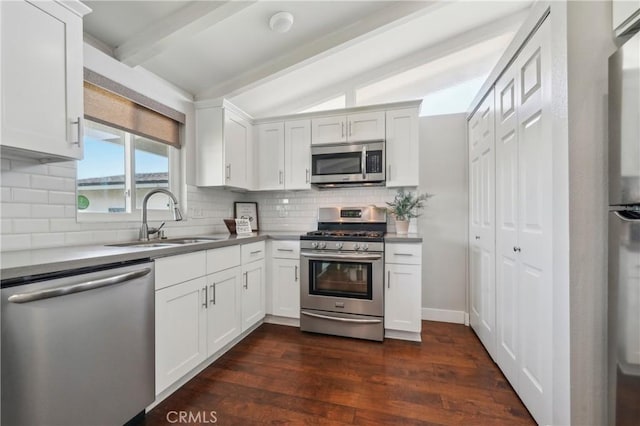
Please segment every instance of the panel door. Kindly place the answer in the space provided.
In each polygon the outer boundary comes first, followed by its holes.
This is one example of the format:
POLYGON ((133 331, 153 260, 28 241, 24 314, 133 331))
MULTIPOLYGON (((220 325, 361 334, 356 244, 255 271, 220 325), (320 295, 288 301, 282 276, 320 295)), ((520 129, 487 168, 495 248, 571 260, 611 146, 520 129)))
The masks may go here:
POLYGON ((347 142, 347 125, 345 116, 331 116, 329 117, 325 117, 315 118, 311 120, 311 128, 312 132, 311 143, 315 145, 318 144, 325 144, 347 142))
POLYGON ((242 302, 242 331, 245 331, 265 317, 265 265, 264 260, 260 260, 242 266, 242 277, 243 281, 242 302))
POLYGON ((518 99, 517 115, 518 137, 518 234, 517 256, 519 263, 518 277, 519 289, 519 326, 518 330, 520 349, 519 395, 539 424, 550 424, 552 420, 551 378, 552 352, 552 265, 552 222, 553 218, 551 91, 550 21, 546 20, 518 56, 515 65, 518 75, 517 83, 518 99))
POLYGON ((249 124, 236 114, 228 110, 224 110, 224 124, 225 158, 225 179, 226 185, 239 188, 247 188, 248 183, 247 172, 248 147, 250 134, 249 124))
POLYGON ((299 318, 300 312, 300 283, 299 276, 300 272, 299 263, 299 259, 273 259, 272 266, 272 275, 273 301, 272 314, 278 316, 294 318, 299 318))
POLYGON ((63 7, 53 2, 30 3, 23 1, 11 1, 1 3, 1 61, 2 141, 3 145, 71 159, 81 159, 83 154, 80 120, 83 116, 83 66, 82 19, 63 7))
POLYGON ((419 333, 421 330, 421 297, 416 296, 421 294, 421 274, 419 265, 386 264, 385 301, 385 316, 384 320, 386 329, 419 333))
POLYGON ((385 111, 377 111, 371 112, 347 115, 346 133, 348 141, 383 140, 385 137, 385 111))
POLYGON ((206 292, 207 281, 204 276, 196 279, 162 289, 155 293, 156 362, 156 395, 201 363, 207 355, 206 310, 207 301, 206 292))
POLYGON ((242 324, 241 302, 242 280, 242 272, 239 266, 206 276, 207 278, 208 291, 207 330, 207 356, 211 356, 241 334, 242 324))
POLYGON ((260 190, 271 190, 284 189, 285 167, 285 133, 283 121, 276 123, 272 123, 260 124, 257 129, 257 141, 255 162, 257 166, 256 187, 260 190))
POLYGON ((470 197, 470 270, 472 274, 470 278, 471 291, 470 322, 489 354, 494 357, 496 340, 495 333, 495 140, 494 117, 494 93, 492 90, 483 101, 476 112, 469 121, 470 197))
POLYGON ((517 104, 517 71, 511 66, 495 85, 496 102, 496 260, 497 338, 496 361, 512 385, 517 389, 518 378, 519 352, 518 341, 519 337, 518 272, 517 248, 518 242, 517 232, 518 222, 518 136, 516 108, 517 104))
POLYGON ((386 111, 386 161, 387 165, 386 182, 387 187, 417 186, 419 183, 419 120, 417 108, 409 108, 409 109, 386 111))
POLYGON ((311 120, 285 121, 285 135, 284 139, 285 145, 285 188, 291 190, 310 189, 311 157, 311 120))

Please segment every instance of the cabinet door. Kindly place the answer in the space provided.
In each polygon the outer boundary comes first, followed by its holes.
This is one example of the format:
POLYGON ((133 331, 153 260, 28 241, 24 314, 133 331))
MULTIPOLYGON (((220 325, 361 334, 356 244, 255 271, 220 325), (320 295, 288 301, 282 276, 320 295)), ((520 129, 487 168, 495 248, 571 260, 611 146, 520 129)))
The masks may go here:
POLYGON ((285 188, 291 190, 306 189, 310 189, 311 155, 310 149, 311 141, 311 124, 310 120, 285 121, 285 135, 284 139, 285 145, 285 168, 285 188))
POLYGON ((470 223, 470 323, 491 356, 495 358, 496 335, 495 324, 496 320, 495 305, 496 290, 495 283, 495 158, 494 101, 494 93, 492 90, 487 96, 469 121, 469 151, 470 223))
POLYGON ((1 57, 2 145, 27 150, 40 157, 62 157, 58 159, 81 159, 83 155, 81 144, 81 120, 83 116, 83 56, 82 19, 67 9, 53 2, 40 2, 10 1, 1 3, 1 57))
POLYGON ((251 134, 250 124, 236 114, 228 110, 224 110, 224 141, 225 163, 225 179, 226 185, 239 188, 248 188, 248 170, 251 166, 248 162, 249 142, 251 134))
POLYGON ((272 273, 271 280, 273 291, 273 301, 272 314, 278 316, 294 318, 299 318, 300 310, 300 299, 299 260, 295 259, 273 259, 272 264, 272 273))
POLYGON ((258 136, 256 150, 257 180, 256 185, 259 190, 271 190, 284 189, 285 167, 285 131, 283 121, 276 123, 268 123, 259 125, 257 129, 258 136))
POLYGON ((264 260, 257 261, 242 266, 242 273, 243 285, 242 298, 242 331, 245 331, 265 317, 265 265, 264 260))
POLYGON ((212 274, 207 277, 208 291, 207 295, 209 299, 207 317, 207 356, 211 356, 241 334, 242 324, 241 302, 242 278, 242 272, 240 266, 212 274))
POLYGON ((197 279, 179 284, 156 291, 155 296, 156 361, 156 395, 157 395, 202 362, 206 358, 207 352, 206 315, 207 298, 205 293, 207 284, 205 276, 197 279))
POLYGON ((421 274, 419 265, 386 264, 385 301, 385 329, 420 333, 421 329, 421 274))
POLYGON ((386 187, 393 187, 416 186, 419 184, 419 120, 417 107, 409 109, 386 111, 386 161, 387 165, 386 182, 386 187))
POLYGON ((320 144, 347 142, 347 128, 346 117, 342 116, 332 116, 328 117, 315 118, 311 120, 312 132, 311 143, 315 145, 320 144))
POLYGON ((385 111, 377 111, 375 112, 371 112, 347 115, 347 139, 350 141, 377 140, 381 140, 385 139, 385 111))

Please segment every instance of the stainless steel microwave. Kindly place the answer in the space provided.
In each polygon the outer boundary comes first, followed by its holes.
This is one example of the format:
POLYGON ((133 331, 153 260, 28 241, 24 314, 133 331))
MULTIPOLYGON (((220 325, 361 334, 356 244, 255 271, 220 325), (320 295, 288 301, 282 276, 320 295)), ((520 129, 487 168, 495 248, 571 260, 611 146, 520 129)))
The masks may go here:
POLYGON ((312 168, 311 183, 318 185, 349 184, 385 184, 385 141, 373 141, 316 145, 311 145, 311 164, 312 168))

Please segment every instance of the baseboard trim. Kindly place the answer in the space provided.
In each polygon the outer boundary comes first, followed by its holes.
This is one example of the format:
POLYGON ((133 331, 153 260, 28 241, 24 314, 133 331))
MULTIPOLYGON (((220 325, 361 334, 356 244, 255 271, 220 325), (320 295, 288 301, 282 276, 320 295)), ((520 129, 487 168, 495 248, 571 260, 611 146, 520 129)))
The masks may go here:
POLYGON ((289 326, 296 327, 300 327, 300 320, 297 318, 293 318, 278 316, 267 314, 263 322, 272 324, 289 326))
POLYGON ((463 311, 459 311, 439 309, 429 308, 422 308, 422 319, 426 320, 444 322, 462 324, 468 323, 467 314, 463 311))
POLYGON ((384 333, 384 337, 386 338, 404 340, 417 342, 421 342, 421 336, 420 332, 411 332, 385 329, 384 333))

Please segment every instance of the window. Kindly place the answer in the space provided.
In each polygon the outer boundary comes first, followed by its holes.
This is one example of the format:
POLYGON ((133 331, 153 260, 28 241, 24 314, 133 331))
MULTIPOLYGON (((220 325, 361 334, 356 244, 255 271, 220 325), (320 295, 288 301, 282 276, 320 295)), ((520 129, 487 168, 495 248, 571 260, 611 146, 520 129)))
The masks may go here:
MULTIPOLYGON (((153 188, 166 188, 178 195, 179 186, 174 178, 178 176, 177 169, 179 163, 177 149, 165 144, 140 136, 86 119, 84 137, 84 159, 78 162, 77 176, 78 212, 82 217, 92 213, 115 214, 129 219, 127 213, 134 213, 141 209, 144 196, 153 188)), ((169 212, 168 197, 157 196, 149 199, 148 206, 149 210, 165 210, 169 212)))
MULTIPOLYGON (((185 120, 184 114, 176 111, 89 70, 85 69, 84 97, 85 113, 84 138, 84 159, 78 162, 77 173, 77 204, 78 218, 82 220, 139 220, 144 197, 154 188, 167 188, 180 199, 180 126, 185 120)), ((172 219, 169 199, 164 195, 149 198, 148 206, 150 219, 172 219)))

